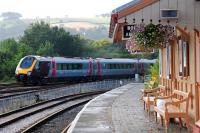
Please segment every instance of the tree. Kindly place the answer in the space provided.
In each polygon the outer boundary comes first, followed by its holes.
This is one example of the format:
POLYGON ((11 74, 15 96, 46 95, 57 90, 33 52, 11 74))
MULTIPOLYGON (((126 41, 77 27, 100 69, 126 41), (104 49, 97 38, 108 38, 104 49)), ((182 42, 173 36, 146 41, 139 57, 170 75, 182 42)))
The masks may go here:
POLYGON ((16 20, 21 18, 23 16, 19 13, 15 12, 3 12, 0 17, 3 17, 3 20, 16 20))
POLYGON ((14 70, 16 66, 17 65, 13 63, 12 60, 15 54, 16 54, 18 43, 13 39, 9 39, 5 40, 1 42, 0 43, 0 60, 1 58, 0 63, 0 79, 2 79, 5 75, 10 76, 12 75, 13 76, 12 74, 14 74, 14 70))
POLYGON ((47 24, 43 22, 38 22, 34 24, 33 24, 26 30, 25 30, 24 34, 25 35, 20 38, 20 42, 26 44, 34 49, 34 53, 36 54, 37 50, 41 48, 40 46, 48 42, 52 44, 54 44, 53 47, 54 51, 60 55, 61 56, 79 56, 81 53, 81 45, 82 41, 79 35, 70 35, 70 33, 65 31, 63 28, 54 27, 52 28, 47 24))
POLYGON ((21 58, 27 55, 32 55, 33 53, 33 48, 30 47, 23 43, 19 43, 18 46, 17 51, 14 57, 12 58, 14 58, 13 61, 17 63, 19 62, 21 58))
POLYGON ((56 56, 57 55, 54 50, 54 45, 49 42, 44 43, 46 44, 41 44, 39 48, 36 53, 37 55, 44 56, 56 56))
POLYGON ((5 77, 9 78, 14 77, 14 75, 15 69, 20 59, 25 56, 33 53, 33 49, 28 46, 22 43, 19 43, 17 42, 13 39, 7 39, 5 40, 0 42, 0 74, 0 79, 4 79, 5 77))
POLYGON ((1 61, 0 59, 0 64, 4 63, 6 60, 11 59, 17 50, 17 47, 18 43, 13 39, 7 39, 1 42, 0 43, 0 57, 1 61))
POLYGON ((40 46, 40 44, 44 44, 46 41, 50 41, 50 43, 52 38, 51 31, 49 24, 47 24, 43 22, 36 22, 38 23, 31 24, 31 26, 27 29, 24 31, 24 37, 23 35, 20 39, 20 43, 21 42, 28 45, 29 46, 33 48, 34 52, 35 54, 37 50, 40 46))
POLYGON ((87 56, 95 58, 97 57, 112 58, 126 58, 131 57, 130 53, 124 49, 122 45, 114 45, 110 42, 108 40, 102 39, 104 40, 93 41, 89 41, 89 43, 88 44, 84 46, 84 49, 83 56, 87 56))

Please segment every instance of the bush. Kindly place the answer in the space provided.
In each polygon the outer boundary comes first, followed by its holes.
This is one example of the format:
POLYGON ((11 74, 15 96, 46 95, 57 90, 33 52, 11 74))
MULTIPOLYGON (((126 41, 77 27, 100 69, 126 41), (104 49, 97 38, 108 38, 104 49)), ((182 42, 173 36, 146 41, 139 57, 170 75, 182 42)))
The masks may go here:
POLYGON ((159 83, 159 61, 157 61, 154 65, 150 67, 150 73, 151 77, 149 81, 145 82, 145 89, 152 89, 158 87, 159 83))

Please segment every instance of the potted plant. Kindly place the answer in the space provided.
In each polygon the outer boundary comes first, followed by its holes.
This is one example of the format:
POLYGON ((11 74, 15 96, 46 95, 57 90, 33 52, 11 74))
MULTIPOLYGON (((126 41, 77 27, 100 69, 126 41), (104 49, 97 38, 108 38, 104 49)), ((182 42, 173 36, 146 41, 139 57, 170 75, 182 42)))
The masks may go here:
POLYGON ((170 40, 173 40, 174 35, 174 31, 172 26, 168 25, 164 26, 160 24, 156 25, 152 23, 149 24, 145 26, 144 24, 137 25, 133 31, 132 38, 132 39, 135 43, 139 49, 141 49, 145 51, 151 51, 152 49, 156 49, 160 48, 165 47, 166 44, 169 43, 170 40))

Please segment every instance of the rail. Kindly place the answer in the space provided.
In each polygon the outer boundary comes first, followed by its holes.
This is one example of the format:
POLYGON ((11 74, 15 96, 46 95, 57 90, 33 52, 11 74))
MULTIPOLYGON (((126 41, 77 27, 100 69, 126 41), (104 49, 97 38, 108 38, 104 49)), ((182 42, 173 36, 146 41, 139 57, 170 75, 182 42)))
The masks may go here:
POLYGON ((87 93, 79 95, 75 95, 62 97, 54 100, 53 101, 51 100, 48 102, 44 103, 40 105, 36 105, 31 107, 20 109, 22 110, 15 111, 11 113, 8 113, 8 115, 1 116, 0 128, 1 128, 0 132, 2 131, 6 131, 10 128, 13 127, 11 132, 17 132, 24 128, 25 127, 29 126, 28 128, 24 130, 24 132, 28 132, 35 128, 37 125, 37 127, 42 124, 46 122, 50 119, 64 112, 74 108, 79 105, 83 105, 84 104, 96 96, 104 92, 94 92, 92 93, 87 93), (26 123, 22 124, 24 122, 22 121, 27 121, 26 123))
POLYGON ((41 101, 45 101, 59 97, 63 96, 67 94, 68 95, 78 94, 82 93, 91 92, 97 91, 110 90, 129 83, 134 82, 134 80, 132 79, 124 79, 120 80, 108 80, 97 82, 80 83, 78 84, 72 85, 65 87, 58 88, 54 89, 37 91, 38 92, 26 93, 21 95, 8 97, 6 98, 0 99, 0 114, 1 114, 14 110, 30 105, 34 104, 41 101))

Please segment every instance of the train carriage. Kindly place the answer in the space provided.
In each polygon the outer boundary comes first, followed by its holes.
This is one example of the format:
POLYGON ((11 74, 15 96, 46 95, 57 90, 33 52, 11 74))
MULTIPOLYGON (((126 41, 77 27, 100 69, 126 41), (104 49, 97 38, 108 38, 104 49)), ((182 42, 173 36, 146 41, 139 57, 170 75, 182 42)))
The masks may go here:
POLYGON ((102 70, 101 73, 101 78, 126 78, 130 77, 133 78, 136 71, 136 61, 132 59, 100 59, 101 69, 102 70))
POLYGON ((70 81, 97 80, 116 78, 134 78, 135 74, 145 75, 148 71, 149 66, 156 62, 156 60, 149 60, 143 59, 139 60, 135 59, 111 59, 99 58, 95 59, 87 58, 76 58, 54 57, 45 57, 30 55, 21 59, 17 67, 15 72, 17 81, 25 83, 42 83, 62 81, 70 81))
POLYGON ((90 74, 90 69, 91 69, 89 64, 89 60, 85 59, 78 59, 68 58, 60 57, 56 57, 52 59, 55 61, 56 64, 55 67, 56 70, 55 75, 52 75, 53 78, 59 80, 80 80, 84 78, 88 78, 88 77, 90 74))

